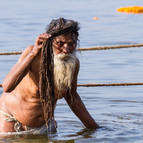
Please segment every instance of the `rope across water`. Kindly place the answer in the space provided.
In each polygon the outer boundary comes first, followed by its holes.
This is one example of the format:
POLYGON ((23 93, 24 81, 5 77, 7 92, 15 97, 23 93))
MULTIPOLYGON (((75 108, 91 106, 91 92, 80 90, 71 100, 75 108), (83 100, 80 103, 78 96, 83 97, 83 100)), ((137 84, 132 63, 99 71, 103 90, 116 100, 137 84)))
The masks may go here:
MULTIPOLYGON (((84 51, 99 50, 104 50, 113 49, 128 48, 139 47, 143 47, 143 44, 130 44, 128 45, 120 45, 106 46, 100 46, 85 48, 78 48, 77 51, 84 51)), ((17 55, 22 53, 22 51, 17 51, 19 52, 1 52, 0 55, 17 55)))
MULTIPOLYGON (((143 44, 131 44, 129 45, 122 45, 106 46, 99 46, 88 48, 79 48, 78 51, 82 51, 95 50, 104 50, 113 49, 126 48, 139 47, 143 47, 143 44)), ((79 84, 76 86, 81 87, 92 87, 107 86, 130 86, 143 85, 143 83, 142 83, 136 82, 138 83, 110 83, 96 84, 94 83, 90 84, 92 83, 86 84, 79 84)), ((6 53, 2 52, 4 53, 0 53, 0 55, 17 55, 23 53, 21 52, 4 52, 6 53)), ((2 84, 0 84, 0 87, 2 87, 2 84)))
MULTIPOLYGON (((100 84, 96 83, 98 84, 95 83, 83 84, 79 84, 76 86, 81 87, 96 87, 109 86, 132 86, 143 85, 143 83, 137 82, 138 83, 134 82, 136 83, 105 83, 101 84, 103 83, 100 84)), ((0 87, 2 87, 2 84, 0 84, 0 87)))

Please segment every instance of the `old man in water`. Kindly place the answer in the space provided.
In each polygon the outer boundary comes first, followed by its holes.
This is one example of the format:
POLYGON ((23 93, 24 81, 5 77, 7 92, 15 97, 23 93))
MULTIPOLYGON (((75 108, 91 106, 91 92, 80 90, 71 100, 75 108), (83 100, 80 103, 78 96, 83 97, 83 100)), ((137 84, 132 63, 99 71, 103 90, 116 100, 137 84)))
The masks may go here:
POLYGON ((27 131, 32 129, 35 130, 47 129, 52 131, 56 131, 56 122, 54 118, 54 110, 58 99, 64 98, 71 109, 75 114, 87 128, 91 129, 95 129, 99 127, 87 110, 77 92, 77 78, 79 70, 79 61, 75 55, 78 39, 79 24, 75 21, 62 18, 57 19, 52 21, 47 27, 45 33, 39 35, 36 40, 34 45, 26 48, 21 55, 17 63, 13 67, 5 78, 2 85, 3 89, 3 92, 0 98, 0 132, 14 132, 27 131))

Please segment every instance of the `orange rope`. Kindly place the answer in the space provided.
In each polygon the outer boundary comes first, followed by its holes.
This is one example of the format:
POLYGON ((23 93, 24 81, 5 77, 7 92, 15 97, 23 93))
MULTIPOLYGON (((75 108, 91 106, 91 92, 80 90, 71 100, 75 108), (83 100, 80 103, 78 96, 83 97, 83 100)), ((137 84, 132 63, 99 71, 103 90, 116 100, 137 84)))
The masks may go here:
MULTIPOLYGON (((76 86, 81 87, 93 87, 106 86, 130 86, 143 85, 143 83, 113 83, 105 84, 107 83, 103 84, 79 84, 76 86)), ((2 84, 0 84, 0 87, 2 87, 2 84)))
POLYGON ((21 52, 3 52, 5 53, 0 53, 0 55, 17 55, 23 53, 21 52))
POLYGON ((143 83, 112 83, 108 84, 79 84, 76 86, 81 87, 91 87, 104 86, 132 86, 139 85, 143 85, 143 83))
POLYGON ((113 49, 126 48, 139 47, 143 47, 143 44, 131 44, 129 45, 120 45, 106 46, 99 46, 88 48, 80 48, 77 50, 82 51, 95 50, 104 50, 113 49))
MULTIPOLYGON (((143 47, 143 44, 132 44, 128 45, 120 45, 106 46, 99 46, 87 48, 79 48, 76 50, 80 51, 84 51, 95 50, 104 50, 113 49, 126 48, 139 47, 143 47)), ((23 53, 20 51, 18 52, 4 52, 0 53, 0 55, 17 55, 23 53)))

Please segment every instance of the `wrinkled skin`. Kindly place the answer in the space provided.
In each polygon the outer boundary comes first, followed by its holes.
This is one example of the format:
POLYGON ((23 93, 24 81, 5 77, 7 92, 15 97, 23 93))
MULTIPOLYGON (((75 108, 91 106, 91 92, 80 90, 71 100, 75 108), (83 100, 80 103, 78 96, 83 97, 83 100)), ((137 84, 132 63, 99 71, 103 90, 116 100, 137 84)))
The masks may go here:
MULTIPOLYGON (((44 120, 43 113, 40 100, 39 89, 39 75, 40 59, 42 44, 43 40, 48 38, 52 36, 45 33, 44 34, 40 34, 37 38, 34 45, 32 46, 27 47, 23 52, 18 61, 13 67, 5 78, 2 85, 3 87, 3 92, 1 96, 0 97, 0 110, 2 110, 7 113, 15 117, 23 126, 20 130, 25 130, 25 126, 33 127, 38 127, 42 126, 45 122, 44 120)), ((63 97, 64 98, 71 109, 75 114, 87 128, 95 129, 99 127, 90 115, 83 103, 76 90, 77 88, 77 77, 79 69, 79 61, 77 58, 76 63, 76 67, 73 79, 72 88, 71 93, 72 91, 73 98, 71 102, 71 99, 66 97, 69 97, 64 93, 62 93, 63 97)), ((65 35, 58 36, 54 39, 53 44, 53 50, 56 54, 63 53, 68 54, 74 52, 77 45, 73 43, 73 39, 72 34, 67 34, 65 35)), ((0 114, 0 132, 14 132, 14 126, 15 122, 8 122, 4 120, 8 117, 4 116, 6 115, 0 114)), ((56 101, 60 98, 55 95, 56 97, 56 101)))

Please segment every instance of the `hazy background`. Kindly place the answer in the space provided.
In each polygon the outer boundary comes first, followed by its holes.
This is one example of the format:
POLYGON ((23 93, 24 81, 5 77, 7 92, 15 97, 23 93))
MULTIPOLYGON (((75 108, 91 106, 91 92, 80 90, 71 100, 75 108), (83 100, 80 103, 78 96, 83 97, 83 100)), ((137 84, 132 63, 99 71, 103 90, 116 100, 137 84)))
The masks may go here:
MULTIPOLYGON (((44 32, 46 26, 52 19, 62 17, 75 20, 79 22, 81 27, 80 34, 80 47, 87 47, 109 45, 132 44, 143 43, 143 14, 125 14, 116 12, 116 9, 123 6, 143 6, 143 2, 140 0, 94 0, 51 0, 26 0, 22 1, 18 0, 0 0, 0 52, 20 51, 25 49, 28 45, 32 45, 39 34, 44 32), (94 16, 98 17, 98 20, 93 20, 94 16)), ((142 86, 131 86, 129 87, 110 87, 78 88, 78 91, 87 108, 99 125, 103 127, 95 132, 85 130, 82 124, 70 110, 64 100, 60 100, 57 106, 55 115, 58 123, 58 130, 57 134, 49 139, 43 136, 22 138, 23 137, 15 137, 7 139, 0 139, 0 142, 25 142, 43 143, 48 142, 70 142, 68 143, 77 142, 103 142, 107 143, 124 142, 140 143, 143 139, 143 113, 142 109, 143 101, 142 86)), ((143 55, 142 57, 143 47, 140 48, 136 48, 98 51, 79 52, 77 55, 80 60, 81 64, 78 83, 103 83, 126 82, 143 82, 143 55)), ((19 56, 14 55, 12 56, 0 56, 0 83, 13 65, 15 64, 19 56)))

